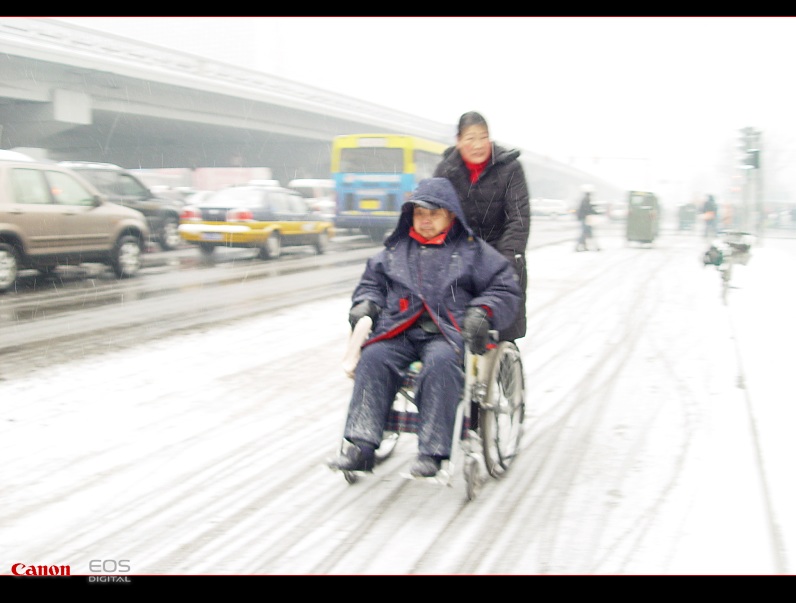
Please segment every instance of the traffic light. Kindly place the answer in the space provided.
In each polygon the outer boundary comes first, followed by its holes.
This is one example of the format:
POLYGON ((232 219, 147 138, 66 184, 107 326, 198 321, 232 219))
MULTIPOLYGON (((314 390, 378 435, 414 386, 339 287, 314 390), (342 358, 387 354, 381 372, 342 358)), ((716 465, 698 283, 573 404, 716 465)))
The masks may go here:
POLYGON ((747 153, 745 160, 744 165, 752 169, 757 169, 761 166, 759 160, 760 150, 758 149, 749 149, 747 153))
POLYGON ((741 134, 738 146, 741 151, 741 168, 746 169, 759 169, 760 165, 760 154, 759 141, 761 133, 753 128, 749 127, 740 130, 741 134))

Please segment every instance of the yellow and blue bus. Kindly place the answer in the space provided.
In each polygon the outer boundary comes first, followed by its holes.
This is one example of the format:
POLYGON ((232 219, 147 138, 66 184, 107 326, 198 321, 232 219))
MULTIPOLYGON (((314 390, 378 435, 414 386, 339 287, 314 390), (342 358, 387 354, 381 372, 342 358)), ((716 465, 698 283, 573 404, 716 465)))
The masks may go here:
POLYGON ((336 207, 335 227, 343 229, 353 229, 365 233, 375 241, 381 241, 397 224, 402 204, 411 194, 420 180, 431 177, 447 145, 430 140, 408 135, 386 134, 352 134, 335 137, 332 144, 331 173, 335 185, 336 207))

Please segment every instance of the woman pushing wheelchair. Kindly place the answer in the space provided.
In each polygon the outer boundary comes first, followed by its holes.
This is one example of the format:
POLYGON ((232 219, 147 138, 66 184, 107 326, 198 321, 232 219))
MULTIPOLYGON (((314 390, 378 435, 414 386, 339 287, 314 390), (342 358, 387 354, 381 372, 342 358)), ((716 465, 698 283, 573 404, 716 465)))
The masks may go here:
POLYGON ((415 404, 419 411, 418 456, 410 470, 412 477, 433 477, 439 471, 442 461, 450 458, 457 407, 464 387, 464 345, 478 356, 486 351, 490 329, 499 331, 512 325, 522 300, 522 292, 514 266, 502 255, 475 234, 466 221, 458 196, 450 181, 444 178, 430 178, 421 181, 411 197, 402 207, 398 225, 385 241, 383 249, 368 260, 363 274, 353 293, 349 321, 353 329, 359 320, 367 316, 373 321, 373 330, 362 346, 361 355, 354 374, 354 385, 343 435, 350 445, 328 464, 334 470, 372 472, 375 459, 375 451, 380 445, 390 409, 410 364, 419 360, 423 365, 415 380, 415 404))

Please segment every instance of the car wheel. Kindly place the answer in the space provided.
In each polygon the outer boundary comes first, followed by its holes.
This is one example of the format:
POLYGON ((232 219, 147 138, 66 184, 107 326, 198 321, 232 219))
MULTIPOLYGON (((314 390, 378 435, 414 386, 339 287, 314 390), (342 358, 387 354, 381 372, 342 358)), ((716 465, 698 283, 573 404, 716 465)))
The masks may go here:
POLYGON ((316 240, 315 245, 315 249, 318 254, 324 254, 328 248, 329 238, 328 231, 324 230, 319 233, 316 240))
POLYGON ((117 242, 112 252, 111 263, 111 267, 118 278, 129 278, 135 276, 140 269, 142 261, 142 250, 139 238, 132 235, 123 235, 117 242))
POLYGON ((10 289, 14 284, 18 275, 19 264, 16 252, 13 246, 4 243, 0 243, 0 293, 4 293, 10 289))
POLYGON ((202 255, 206 257, 212 256, 215 250, 215 245, 204 243, 199 244, 199 249, 202 255))
POLYGON ((180 244, 182 239, 179 233, 179 219, 174 216, 167 217, 162 226, 158 242, 160 246, 164 251, 168 251, 176 249, 180 244))
POLYGON ((277 259, 281 254, 282 246, 280 233, 276 232, 272 232, 264 244, 259 250, 258 255, 259 259, 277 259))

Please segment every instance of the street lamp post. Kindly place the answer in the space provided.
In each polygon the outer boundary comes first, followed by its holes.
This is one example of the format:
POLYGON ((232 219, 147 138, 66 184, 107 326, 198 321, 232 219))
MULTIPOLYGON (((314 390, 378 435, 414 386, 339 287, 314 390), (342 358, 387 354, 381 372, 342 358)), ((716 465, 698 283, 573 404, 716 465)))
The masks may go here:
POLYGON ((745 170, 746 174, 742 192, 743 212, 742 226, 744 231, 751 232, 752 228, 752 214, 755 214, 754 227, 759 244, 762 240, 765 223, 765 216, 762 191, 761 152, 761 142, 762 132, 751 127, 741 128, 741 140, 740 147, 742 151, 742 162, 740 167, 745 170))

